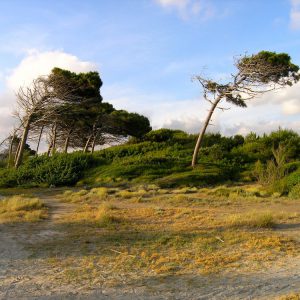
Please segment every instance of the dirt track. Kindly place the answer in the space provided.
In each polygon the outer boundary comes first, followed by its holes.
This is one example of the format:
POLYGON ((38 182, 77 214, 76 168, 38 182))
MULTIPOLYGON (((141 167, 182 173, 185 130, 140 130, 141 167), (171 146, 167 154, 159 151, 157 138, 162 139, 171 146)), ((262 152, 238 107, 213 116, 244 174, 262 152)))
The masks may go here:
MULTIPOLYGON (((54 221, 69 213, 72 208, 69 204, 63 204, 51 198, 43 198, 50 208, 50 218, 46 221, 35 224, 23 226, 14 226, 0 225, 0 299, 276 299, 282 295, 286 295, 293 292, 300 292, 300 257, 287 260, 279 266, 275 265, 270 269, 253 274, 225 274, 217 276, 203 276, 197 275, 165 277, 157 277, 127 281, 126 276, 120 279, 118 286, 110 287, 104 283, 100 284, 63 284, 58 280, 61 270, 49 267, 41 258, 35 258, 30 251, 30 245, 40 240, 47 239, 64 234, 57 231, 54 225, 54 221)), ((283 233, 300 240, 299 226, 278 229, 283 233)))

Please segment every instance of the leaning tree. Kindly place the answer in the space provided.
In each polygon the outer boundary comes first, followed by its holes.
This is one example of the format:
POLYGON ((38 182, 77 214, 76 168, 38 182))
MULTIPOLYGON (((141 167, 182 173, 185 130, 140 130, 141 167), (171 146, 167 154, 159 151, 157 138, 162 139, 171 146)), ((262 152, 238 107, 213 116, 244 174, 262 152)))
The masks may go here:
POLYGON ((192 159, 192 167, 196 166, 199 151, 207 128, 210 123, 213 114, 216 108, 225 109, 219 106, 224 101, 237 106, 243 107, 247 107, 247 101, 265 93, 270 91, 292 85, 298 81, 300 77, 298 72, 300 68, 291 62, 291 58, 288 54, 265 51, 262 51, 256 54, 240 56, 235 59, 235 64, 236 70, 235 74, 231 74, 231 80, 225 83, 214 81, 206 77, 200 75, 193 77, 202 85, 204 99, 208 101, 211 105, 203 126, 196 143, 192 159))
MULTIPOLYGON (((23 154, 30 131, 52 123, 56 121, 61 106, 67 102, 75 101, 74 88, 72 84, 61 76, 51 77, 45 76, 41 76, 36 79, 27 87, 20 87, 17 93, 17 110, 15 114, 20 123, 21 137, 17 150, 15 161, 15 167, 18 168, 22 162, 23 154)), ((41 129, 39 139, 42 133, 41 129)))

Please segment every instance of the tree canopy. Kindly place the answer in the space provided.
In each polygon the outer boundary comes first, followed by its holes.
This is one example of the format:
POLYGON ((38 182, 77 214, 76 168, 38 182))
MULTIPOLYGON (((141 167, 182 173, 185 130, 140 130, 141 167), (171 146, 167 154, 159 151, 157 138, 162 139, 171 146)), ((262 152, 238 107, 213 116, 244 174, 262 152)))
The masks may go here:
MULTIPOLYGON (((102 81, 98 72, 76 73, 66 70, 58 68, 54 68, 51 73, 47 76, 40 77, 34 80, 30 86, 20 88, 18 94, 18 111, 17 115, 20 123, 19 128, 15 134, 14 142, 18 138, 20 142, 16 150, 16 157, 15 166, 18 167, 21 163, 26 143, 30 140, 37 140, 37 151, 42 137, 45 136, 49 146, 48 151, 48 155, 58 151, 68 152, 68 148, 81 149, 85 152, 94 151, 96 146, 119 141, 128 136, 138 137, 139 138, 151 130, 150 122, 147 118, 136 113, 130 113, 124 110, 116 110, 112 104, 103 101, 100 91, 102 85, 102 81)), ((13 150, 15 147, 9 147, 13 150)))

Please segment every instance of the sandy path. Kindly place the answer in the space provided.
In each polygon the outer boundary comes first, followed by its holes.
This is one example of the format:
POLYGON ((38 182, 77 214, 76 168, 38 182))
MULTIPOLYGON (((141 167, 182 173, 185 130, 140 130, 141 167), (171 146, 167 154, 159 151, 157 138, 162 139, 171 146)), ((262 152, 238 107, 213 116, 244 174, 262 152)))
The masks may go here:
MULTIPOLYGON (((62 203, 50 197, 42 197, 50 208, 50 218, 46 221, 36 224, 20 226, 8 226, 0 225, 0 299, 275 299, 279 296, 288 294, 292 292, 300 292, 300 257, 287 260, 282 266, 275 265, 270 269, 249 275, 234 273, 216 276, 198 276, 193 275, 162 278, 156 277, 122 283, 116 287, 110 287, 103 285, 87 286, 79 284, 75 286, 71 284, 67 285, 60 284, 56 278, 62 270, 58 269, 52 269, 39 258, 32 257, 32 253, 28 250, 28 246, 40 240, 62 235, 54 225, 55 221, 72 211, 72 205, 62 203)), ((299 226, 278 228, 281 233, 300 239, 299 226)))

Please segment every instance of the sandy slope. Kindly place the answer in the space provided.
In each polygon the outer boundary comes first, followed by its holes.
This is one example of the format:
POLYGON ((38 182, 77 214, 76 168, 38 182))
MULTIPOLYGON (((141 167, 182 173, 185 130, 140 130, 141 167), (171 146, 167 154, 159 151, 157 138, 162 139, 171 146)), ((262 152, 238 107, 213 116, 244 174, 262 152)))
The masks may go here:
MULTIPOLYGON (((279 266, 274 265, 271 269, 248 275, 235 273, 216 276, 180 276, 163 278, 159 277, 133 280, 128 281, 125 276, 120 279, 120 285, 111 288, 104 283, 97 283, 88 286, 83 284, 70 285, 60 284, 59 277, 60 269, 52 269, 40 258, 33 257, 28 247, 39 240, 48 239, 54 236, 64 234, 55 230, 53 222, 69 212, 73 208, 68 204, 64 204, 50 198, 43 198, 51 208, 49 220, 38 224, 22 226, 8 226, 0 225, 0 299, 275 299, 281 295, 285 295, 291 292, 300 292, 300 257, 287 260, 279 266)), ((299 226, 280 228, 281 233, 300 239, 299 226)))

